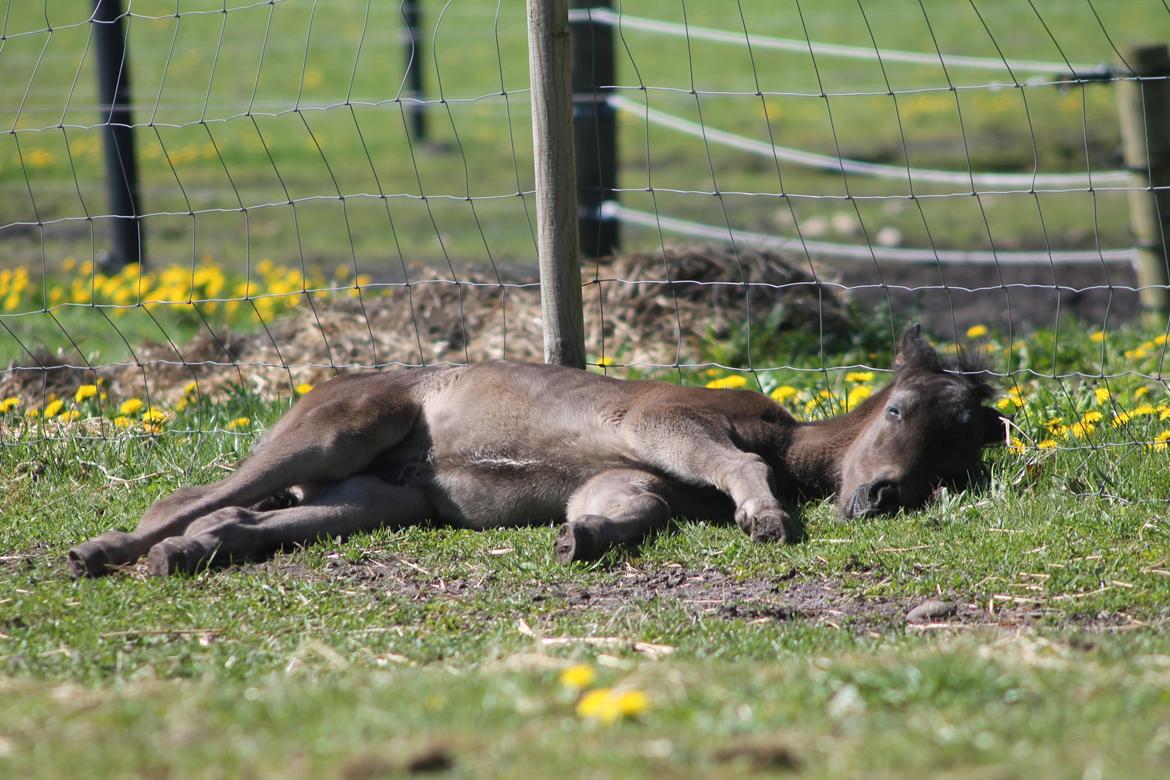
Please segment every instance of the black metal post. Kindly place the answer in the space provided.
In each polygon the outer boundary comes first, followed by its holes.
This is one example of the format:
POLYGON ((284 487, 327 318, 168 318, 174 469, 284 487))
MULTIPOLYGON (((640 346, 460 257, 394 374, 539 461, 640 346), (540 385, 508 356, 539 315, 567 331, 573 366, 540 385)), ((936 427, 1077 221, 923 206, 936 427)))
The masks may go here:
MULTIPOLYGON (((422 50, 420 29, 422 18, 419 0, 403 0, 401 10, 405 26, 407 82, 408 86, 407 97, 420 100, 425 97, 422 72, 422 50)), ((413 141, 425 142, 427 134, 425 106, 418 103, 412 102, 405 105, 410 118, 413 141)))
POLYGON ((619 244, 619 225, 616 219, 602 215, 603 203, 617 200, 617 140, 615 112, 608 103, 603 88, 615 85, 614 37, 611 26, 591 19, 588 10, 610 10, 613 0, 571 0, 570 23, 572 63, 573 114, 577 177, 580 249, 583 256, 596 258, 612 254, 619 244))
POLYGON ((129 58, 123 26, 122 0, 93 0, 94 12, 91 20, 96 47, 96 57, 106 174, 112 219, 114 249, 105 264, 114 270, 130 263, 144 263, 144 257, 137 170, 129 80, 129 58))

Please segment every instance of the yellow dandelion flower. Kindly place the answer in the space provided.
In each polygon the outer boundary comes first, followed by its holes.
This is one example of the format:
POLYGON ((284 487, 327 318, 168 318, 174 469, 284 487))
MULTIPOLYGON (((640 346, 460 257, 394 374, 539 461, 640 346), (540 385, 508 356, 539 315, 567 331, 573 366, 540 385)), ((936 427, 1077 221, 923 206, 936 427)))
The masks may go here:
POLYGON ((129 417, 120 415, 113 418, 113 423, 116 428, 125 429, 130 427, 134 423, 129 417))
POLYGON ((1111 426, 1116 428, 1121 427, 1127 424, 1131 421, 1133 415, 1129 412, 1122 411, 1114 415, 1111 421, 1111 426))
POLYGON ((7 413, 13 410, 19 406, 21 402, 20 397, 8 397, 0 401, 0 413, 7 413))
POLYGON ((583 696, 576 708, 577 714, 582 718, 594 720, 606 724, 611 724, 623 717, 634 717, 648 710, 649 702, 645 693, 636 690, 624 691, 616 691, 606 688, 591 691, 583 696))
POLYGON ((579 717, 596 720, 608 724, 617 720, 622 715, 616 704, 616 698, 612 690, 607 688, 603 688, 587 692, 576 705, 576 711, 579 717))
POLYGON ((1109 401, 1112 396, 1110 390, 1104 387, 1097 387, 1094 391, 1095 400, 1099 404, 1109 401))
POLYGON ((872 395, 872 388, 867 385, 860 385, 851 389, 847 395, 846 402, 848 408, 853 408, 859 405, 872 395))
POLYGON ((1134 349, 1127 350, 1123 353, 1125 358, 1129 360, 1139 360, 1148 356, 1148 351, 1143 347, 1140 346, 1134 349))
POLYGON ((584 664, 577 664, 566 669, 562 672, 559 678, 560 684, 565 687, 578 690, 583 689, 592 684, 596 677, 595 672, 591 666, 584 664))
POLYGON ((1093 424, 1099 422, 1103 419, 1103 415, 1100 411, 1090 410, 1085 413, 1081 418, 1081 423, 1093 424))
POLYGON ((131 398, 126 400, 119 406, 118 410, 121 415, 133 415, 140 411, 145 405, 141 399, 135 398, 131 398))
POLYGON ((45 407, 43 413, 44 418, 48 419, 56 416, 61 410, 64 404, 63 400, 58 399, 50 402, 45 407))
POLYGON ((988 330, 987 325, 979 324, 971 326, 967 329, 966 334, 967 338, 972 339, 982 338, 988 334, 988 330))
POLYGON ((189 396, 197 393, 198 389, 198 383, 194 380, 190 380, 184 387, 184 394, 189 396))
POLYGON ((642 691, 636 690, 623 691, 618 694, 618 707, 624 717, 635 717, 642 714, 648 710, 649 706, 649 697, 642 691))
POLYGON ((854 383, 865 383, 872 382, 874 378, 874 373, 871 371, 851 371, 846 374, 845 379, 847 382, 854 383))
POLYGON ((1147 386, 1141 386, 1135 390, 1133 395, 1135 399, 1142 398, 1150 392, 1150 388, 1147 386))
POLYGON ((1089 339, 1095 343, 1100 343, 1104 341, 1105 337, 1105 333, 1102 331, 1095 331, 1089 334, 1089 339))
POLYGON ((27 153, 26 159, 30 167, 37 168, 46 167, 52 165, 55 161, 55 156, 48 150, 38 148, 34 148, 27 153))
POLYGON ((1160 433, 1155 437, 1151 446, 1155 450, 1166 450, 1170 441, 1170 430, 1167 430, 1160 433))
POLYGON ((742 375, 737 374, 713 380, 706 383, 706 388, 723 389, 736 389, 746 387, 748 383, 747 378, 742 375))
POLYGON ((1085 438, 1093 433, 1096 428, 1092 423, 1084 422, 1078 422, 1068 426, 1068 433, 1075 438, 1085 438))
POLYGON ((1049 449, 1053 449, 1057 447, 1057 441, 1050 438, 1039 441, 1036 446, 1038 450, 1039 449, 1044 450, 1049 449))
POLYGON ((770 394, 770 397, 777 402, 782 403, 788 399, 793 398, 798 395, 799 391, 795 388, 787 385, 783 385, 774 389, 770 394))
POLYGON ((40 417, 41 413, 40 409, 36 407, 32 407, 27 409, 25 413, 25 417, 30 418, 35 418, 40 417))
POLYGON ((160 409, 150 408, 141 416, 144 423, 151 424, 160 424, 166 420, 168 415, 160 409))
POLYGON ((74 399, 76 403, 81 403, 86 400, 97 396, 98 392, 97 386, 92 384, 80 385, 75 393, 74 399))
POLYGON ((1005 397, 996 401, 995 406, 999 411, 1014 412, 1017 405, 1011 397, 1005 397))
POLYGON ((71 422, 77 420, 81 417, 80 411, 74 409, 63 412, 57 416, 57 419, 62 422, 71 422))
POLYGON ((226 426, 228 430, 235 430, 248 427, 251 422, 250 418, 242 416, 228 422, 226 426))
POLYGON ((1050 433, 1055 431, 1062 427, 1064 421, 1063 417, 1053 417, 1046 421, 1044 424, 1050 433))
POLYGON ((313 385, 309 383, 302 383, 295 386, 295 391, 298 396, 302 396, 307 394, 313 390, 313 385))
POLYGON ((337 266, 334 271, 334 277, 339 280, 344 280, 349 278, 352 274, 352 269, 344 263, 337 266))
POLYGON ((1151 404, 1146 403, 1138 405, 1129 412, 1133 416, 1149 416, 1155 414, 1158 410, 1151 404))
POLYGON ((1009 451, 1015 454, 1023 454, 1027 449, 1027 445, 1020 439, 1012 438, 1008 447, 1009 451))
POLYGON ((163 427, 160 425, 152 422, 144 421, 141 426, 145 432, 151 435, 160 435, 163 431, 163 427))

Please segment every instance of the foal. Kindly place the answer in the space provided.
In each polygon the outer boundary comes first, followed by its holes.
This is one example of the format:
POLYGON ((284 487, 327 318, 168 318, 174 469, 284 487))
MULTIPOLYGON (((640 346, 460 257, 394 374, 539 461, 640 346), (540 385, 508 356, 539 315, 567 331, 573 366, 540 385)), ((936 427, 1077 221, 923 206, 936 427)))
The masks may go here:
POLYGON ((69 551, 69 563, 76 576, 97 576, 146 556, 152 575, 194 571, 212 561, 249 558, 286 545, 384 527, 398 528, 430 521, 473 529, 561 522, 555 549, 561 562, 595 559, 616 543, 636 543, 677 516, 736 522, 754 541, 795 541, 796 530, 785 505, 837 493, 840 513, 847 518, 920 506, 942 484, 962 484, 979 463, 981 447, 1004 440, 1004 418, 985 405, 993 391, 982 379, 949 370, 913 326, 903 334, 892 383, 847 414, 817 423, 799 423, 780 406, 759 392, 685 387, 653 381, 624 381, 563 367, 490 362, 469 366, 341 376, 307 394, 279 421, 236 472, 216 484, 184 488, 152 505, 132 533, 110 532, 69 551))

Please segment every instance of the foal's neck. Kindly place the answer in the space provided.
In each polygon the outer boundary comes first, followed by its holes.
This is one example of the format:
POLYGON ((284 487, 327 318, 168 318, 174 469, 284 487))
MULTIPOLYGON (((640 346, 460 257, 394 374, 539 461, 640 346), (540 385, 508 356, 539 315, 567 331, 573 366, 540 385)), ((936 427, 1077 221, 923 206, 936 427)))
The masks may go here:
POLYGON ((847 449, 867 425, 875 409, 884 406, 884 399, 889 391, 888 386, 862 404, 846 414, 813 423, 801 423, 796 427, 786 458, 788 469, 798 484, 800 492, 808 498, 825 497, 836 491, 841 471, 841 462, 847 449))

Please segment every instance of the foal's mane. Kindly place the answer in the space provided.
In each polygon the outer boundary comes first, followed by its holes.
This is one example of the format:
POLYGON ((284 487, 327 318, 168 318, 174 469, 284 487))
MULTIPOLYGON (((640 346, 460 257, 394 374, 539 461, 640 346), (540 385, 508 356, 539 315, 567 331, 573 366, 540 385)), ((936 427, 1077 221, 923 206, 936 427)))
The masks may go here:
POLYGON ((940 367, 942 371, 959 375, 981 403, 989 401, 996 395, 997 391, 989 380, 990 370, 988 365, 982 357, 970 354, 961 349, 957 355, 940 358, 940 367))

